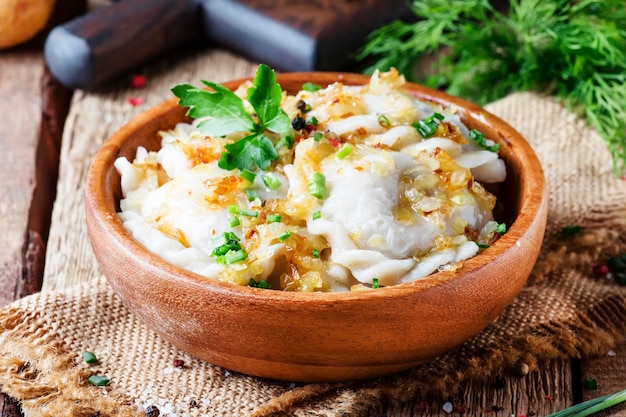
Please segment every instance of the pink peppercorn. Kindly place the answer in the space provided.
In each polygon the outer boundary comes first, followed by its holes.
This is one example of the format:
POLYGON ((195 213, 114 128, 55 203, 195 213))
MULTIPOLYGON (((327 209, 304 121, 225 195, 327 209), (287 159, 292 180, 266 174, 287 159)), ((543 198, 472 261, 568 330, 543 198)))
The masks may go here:
POLYGON ((608 275, 610 271, 608 266, 605 264, 593 264, 592 267, 592 271, 595 276, 599 278, 604 278, 608 275))
POLYGON ((133 88, 140 88, 145 86, 146 84, 146 77, 143 75, 139 74, 132 77, 130 81, 130 86, 133 88))

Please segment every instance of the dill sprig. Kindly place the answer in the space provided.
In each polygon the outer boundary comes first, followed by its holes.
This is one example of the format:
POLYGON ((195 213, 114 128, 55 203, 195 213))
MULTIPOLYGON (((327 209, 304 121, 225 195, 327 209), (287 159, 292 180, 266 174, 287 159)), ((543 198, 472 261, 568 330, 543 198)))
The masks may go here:
POLYGON ((553 95, 561 100, 568 108, 587 120, 606 142, 612 157, 616 175, 626 172, 626 8, 622 0, 510 0, 506 11, 500 11, 487 0, 414 0, 411 7, 418 20, 411 22, 394 21, 372 32, 359 54, 359 59, 374 63, 367 70, 396 68, 409 79, 468 99, 482 105, 516 91, 536 91, 553 95), (437 56, 428 74, 418 74, 415 65, 427 56, 437 56))

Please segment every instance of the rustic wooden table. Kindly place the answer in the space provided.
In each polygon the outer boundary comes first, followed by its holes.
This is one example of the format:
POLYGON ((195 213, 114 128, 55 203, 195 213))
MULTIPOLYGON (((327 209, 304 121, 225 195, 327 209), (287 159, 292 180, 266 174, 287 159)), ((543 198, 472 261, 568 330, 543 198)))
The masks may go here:
MULTIPOLYGON (((5 148, 0 165, 0 225, 3 231, 0 237, 0 306, 37 291, 62 290, 91 279, 99 274, 85 232, 82 196, 85 174, 92 156, 105 138, 133 116, 169 97, 169 87, 175 83, 203 78, 220 81, 252 74, 257 65, 224 51, 195 47, 149 64, 141 70, 147 77, 147 86, 133 90, 125 79, 92 93, 67 90, 53 80, 45 68, 42 50, 44 34, 31 42, 0 53, 0 137, 5 148)), ((553 361, 526 376, 481 381, 466 385, 454 398, 428 398, 402 404, 385 404, 370 412, 371 416, 397 416, 448 415, 441 406, 448 400, 465 408, 465 415, 543 416, 580 401, 623 389, 626 378, 626 343, 601 357, 580 361, 553 361), (598 380, 598 390, 585 390, 581 381, 588 376, 598 380)), ((59 0, 53 24, 84 11, 84 0, 59 0)), ((19 403, 0 393, 0 417, 21 416, 19 403)), ((626 406, 603 414, 626 417, 626 406)), ((460 408, 453 412, 458 415, 464 411, 460 408)))

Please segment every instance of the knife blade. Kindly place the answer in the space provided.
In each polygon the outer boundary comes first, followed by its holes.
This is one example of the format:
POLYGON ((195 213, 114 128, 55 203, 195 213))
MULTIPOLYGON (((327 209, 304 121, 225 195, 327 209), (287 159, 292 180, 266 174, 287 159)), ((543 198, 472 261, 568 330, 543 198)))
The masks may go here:
POLYGON ((362 44, 367 34, 383 24, 398 19, 409 19, 411 14, 405 0, 171 0, 124 0, 95 10, 60 26, 55 27, 49 34, 44 47, 44 57, 53 76, 69 88, 93 90, 180 46, 197 42, 225 47, 252 60, 265 63, 279 71, 350 71, 356 63, 353 54, 362 44))

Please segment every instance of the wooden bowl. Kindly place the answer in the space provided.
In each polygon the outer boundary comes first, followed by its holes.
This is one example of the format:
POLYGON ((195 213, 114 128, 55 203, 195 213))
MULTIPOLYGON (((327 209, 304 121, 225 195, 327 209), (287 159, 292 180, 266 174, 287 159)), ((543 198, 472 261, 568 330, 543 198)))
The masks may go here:
MULTIPOLYGON (((88 174, 85 199, 89 237, 98 262, 109 283, 131 311, 148 326, 181 350, 215 365, 250 375, 293 381, 342 381, 379 376, 409 368, 429 360, 461 344, 495 320, 523 286, 539 253, 546 224, 547 200, 542 169, 532 149, 520 134, 502 120, 473 104, 437 91, 409 83, 406 87, 417 97, 447 106, 455 105, 469 129, 475 128, 501 144, 500 153, 507 166, 508 176, 498 196, 505 209, 499 220, 508 223, 508 231, 493 245, 477 256, 468 260, 455 272, 440 272, 415 282, 368 291, 329 293, 298 293, 267 290, 233 285, 202 277, 165 262, 135 241, 119 221, 120 178, 113 166, 114 160, 122 155, 132 160, 139 145, 155 151, 160 145, 156 133, 186 119, 185 108, 179 107, 175 97, 135 118, 106 141, 95 157, 88 174)), ((355 85, 367 83, 370 79, 364 75, 331 73, 289 73, 276 76, 283 89, 294 94, 306 80, 323 86, 336 81, 355 85)), ((228 88, 235 89, 243 80, 224 83, 228 88)))

